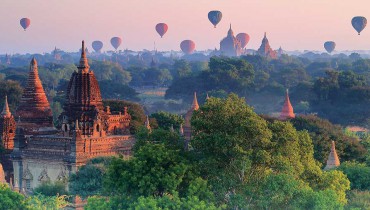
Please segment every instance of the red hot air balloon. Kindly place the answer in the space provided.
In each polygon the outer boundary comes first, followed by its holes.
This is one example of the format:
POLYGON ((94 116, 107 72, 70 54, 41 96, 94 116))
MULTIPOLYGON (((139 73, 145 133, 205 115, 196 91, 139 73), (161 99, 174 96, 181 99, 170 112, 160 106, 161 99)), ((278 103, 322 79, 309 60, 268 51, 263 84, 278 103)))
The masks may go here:
POLYGON ((182 51, 186 54, 192 54, 195 49, 195 43, 191 40, 185 40, 181 42, 180 47, 182 51))
POLYGON ((26 30, 30 25, 31 22, 29 18, 22 18, 20 21, 20 25, 22 26, 25 31, 26 31, 26 30))
POLYGON ((245 48, 248 43, 250 39, 250 36, 248 34, 244 33, 238 33, 236 37, 239 42, 240 40, 242 48, 245 48))
POLYGON ((93 41, 92 43, 92 47, 96 52, 100 52, 103 46, 103 43, 102 42, 97 40, 98 41, 93 41))
POLYGON ((114 37, 109 41, 111 41, 111 45, 117 50, 120 45, 121 45, 122 41, 123 40, 119 37, 114 37))
POLYGON ((155 28, 157 32, 161 37, 162 38, 167 31, 168 29, 168 25, 164 23, 158 23, 155 28))

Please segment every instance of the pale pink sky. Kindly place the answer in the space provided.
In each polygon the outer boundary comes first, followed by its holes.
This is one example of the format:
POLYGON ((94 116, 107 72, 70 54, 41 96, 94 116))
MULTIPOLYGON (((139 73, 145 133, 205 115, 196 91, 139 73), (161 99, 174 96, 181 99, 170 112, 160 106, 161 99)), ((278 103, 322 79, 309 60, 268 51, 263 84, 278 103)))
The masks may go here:
POLYGON ((91 50, 91 41, 100 40, 104 43, 103 51, 112 50, 109 39, 114 36, 119 36, 123 38, 123 43, 120 48, 133 50, 152 49, 155 41, 159 50, 179 50, 179 43, 185 39, 192 39, 196 44, 197 50, 219 48, 219 41, 226 35, 230 22, 235 33, 246 32, 251 36, 251 40, 247 47, 255 49, 259 47, 264 32, 266 31, 272 48, 276 49, 280 46, 287 50, 323 50, 323 43, 331 39, 337 43, 337 50, 370 50, 370 29, 366 27, 361 36, 357 35, 350 23, 353 16, 367 16, 370 22, 370 0, 364 0, 202 0, 0 0, 0 53, 49 52, 56 46, 67 51, 77 51, 80 46, 80 41, 84 39, 91 50), (223 12, 223 19, 215 30, 206 17, 210 10, 219 10, 223 12), (162 40, 156 32, 154 28, 157 22, 166 22, 169 26, 169 30, 162 40), (19 20, 23 17, 30 17, 32 26, 25 32, 19 25, 19 20))

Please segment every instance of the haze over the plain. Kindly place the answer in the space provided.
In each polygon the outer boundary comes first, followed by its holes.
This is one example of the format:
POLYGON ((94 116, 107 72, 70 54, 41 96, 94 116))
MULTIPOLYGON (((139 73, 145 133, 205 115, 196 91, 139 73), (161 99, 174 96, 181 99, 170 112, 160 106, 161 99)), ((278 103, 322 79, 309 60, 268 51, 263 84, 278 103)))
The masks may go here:
POLYGON ((250 34, 251 39, 247 47, 255 49, 259 46, 265 30, 272 46, 275 50, 281 46, 286 50, 323 50, 323 43, 331 39, 337 43, 336 50, 363 50, 370 49, 370 29, 365 29, 359 37, 351 25, 352 16, 367 16, 370 12, 370 1, 366 0, 340 1, 334 0, 171 0, 79 0, 2 0, 0 10, 2 17, 0 21, 0 53, 50 52, 56 46, 66 51, 77 51, 76 46, 84 38, 91 50, 91 41, 100 40, 104 42, 103 51, 113 49, 110 44, 110 37, 119 36, 123 38, 121 49, 141 50, 154 48, 154 41, 158 50, 180 50, 179 43, 185 39, 193 39, 198 50, 219 48, 219 41, 226 35, 230 22, 235 33, 244 32, 250 34), (223 14, 223 19, 215 30, 207 18, 207 13, 211 10, 220 10, 223 14), (160 22, 166 22, 169 26, 169 30, 162 40, 153 27, 160 22), (24 32, 18 21, 23 17, 29 17, 32 25, 24 32))

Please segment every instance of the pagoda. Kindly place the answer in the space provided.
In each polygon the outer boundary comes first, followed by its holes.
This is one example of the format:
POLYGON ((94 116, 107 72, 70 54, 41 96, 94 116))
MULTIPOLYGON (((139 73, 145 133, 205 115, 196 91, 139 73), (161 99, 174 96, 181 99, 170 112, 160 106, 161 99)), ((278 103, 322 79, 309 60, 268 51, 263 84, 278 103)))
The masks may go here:
POLYGON ((260 47, 256 53, 264 57, 271 59, 277 59, 277 52, 272 49, 267 38, 266 33, 265 33, 260 47))
POLYGON ((288 89, 286 91, 285 100, 281 113, 279 119, 284 120, 295 118, 295 116, 293 108, 290 102, 289 96, 288 89))
POLYGON ((12 150, 14 146, 14 141, 16 126, 15 120, 13 115, 11 114, 8 103, 7 96, 5 96, 5 101, 4 105, 3 110, 1 113, 0 120, 0 137, 0 141, 3 145, 4 149, 8 150, 12 150))
POLYGON ((222 55, 233 57, 242 55, 242 49, 240 41, 234 36, 234 33, 231 27, 231 23, 230 26, 227 36, 220 42, 220 50, 222 55))
POLYGON ((31 59, 29 75, 26 88, 25 88, 21 99, 20 104, 16 111, 16 117, 19 117, 21 122, 20 126, 24 129, 26 133, 45 132, 51 131, 55 130, 53 123, 53 117, 51 109, 43 87, 40 79, 38 73, 38 67, 37 62, 35 58, 31 59))
POLYGON ((185 123, 183 129, 184 135, 186 140, 189 141, 190 141, 191 137, 191 119, 194 111, 198 110, 199 108, 199 104, 198 104, 196 92, 194 92, 194 96, 191 108, 188 110, 185 116, 185 123))
POLYGON ((340 162, 335 148, 335 143, 333 140, 331 144, 331 150, 327 161, 326 168, 325 166, 324 170, 328 170, 333 169, 339 166, 340 166, 340 162))

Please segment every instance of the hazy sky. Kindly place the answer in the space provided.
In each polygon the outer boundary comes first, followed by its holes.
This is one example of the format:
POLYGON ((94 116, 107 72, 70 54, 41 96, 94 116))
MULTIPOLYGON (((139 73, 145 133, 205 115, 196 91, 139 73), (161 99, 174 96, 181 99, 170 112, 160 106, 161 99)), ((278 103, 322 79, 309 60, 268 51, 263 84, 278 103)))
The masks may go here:
POLYGON ((333 40, 338 44, 336 50, 370 50, 370 25, 359 37, 351 25, 352 16, 364 16, 370 18, 370 0, 364 0, 201 0, 0 0, 0 53, 49 52, 56 46, 67 51, 77 51, 80 47, 80 42, 83 38, 91 50, 91 42, 95 40, 101 40, 104 44, 103 50, 111 50, 110 37, 119 36, 123 38, 123 43, 119 49, 130 49, 134 50, 153 49, 155 41, 159 50, 179 50, 179 43, 185 39, 192 39, 196 44, 198 50, 219 48, 219 42, 226 35, 230 22, 235 33, 246 32, 252 37, 247 47, 255 49, 259 47, 264 33, 266 31, 272 48, 276 49, 280 46, 287 50, 323 50, 323 42, 333 40), (224 18, 215 30, 206 17, 210 10, 221 10, 224 18), (169 30, 162 40, 153 28, 159 22, 166 22, 169 26, 169 30), (24 32, 18 22, 23 17, 30 17, 32 26, 24 32))

